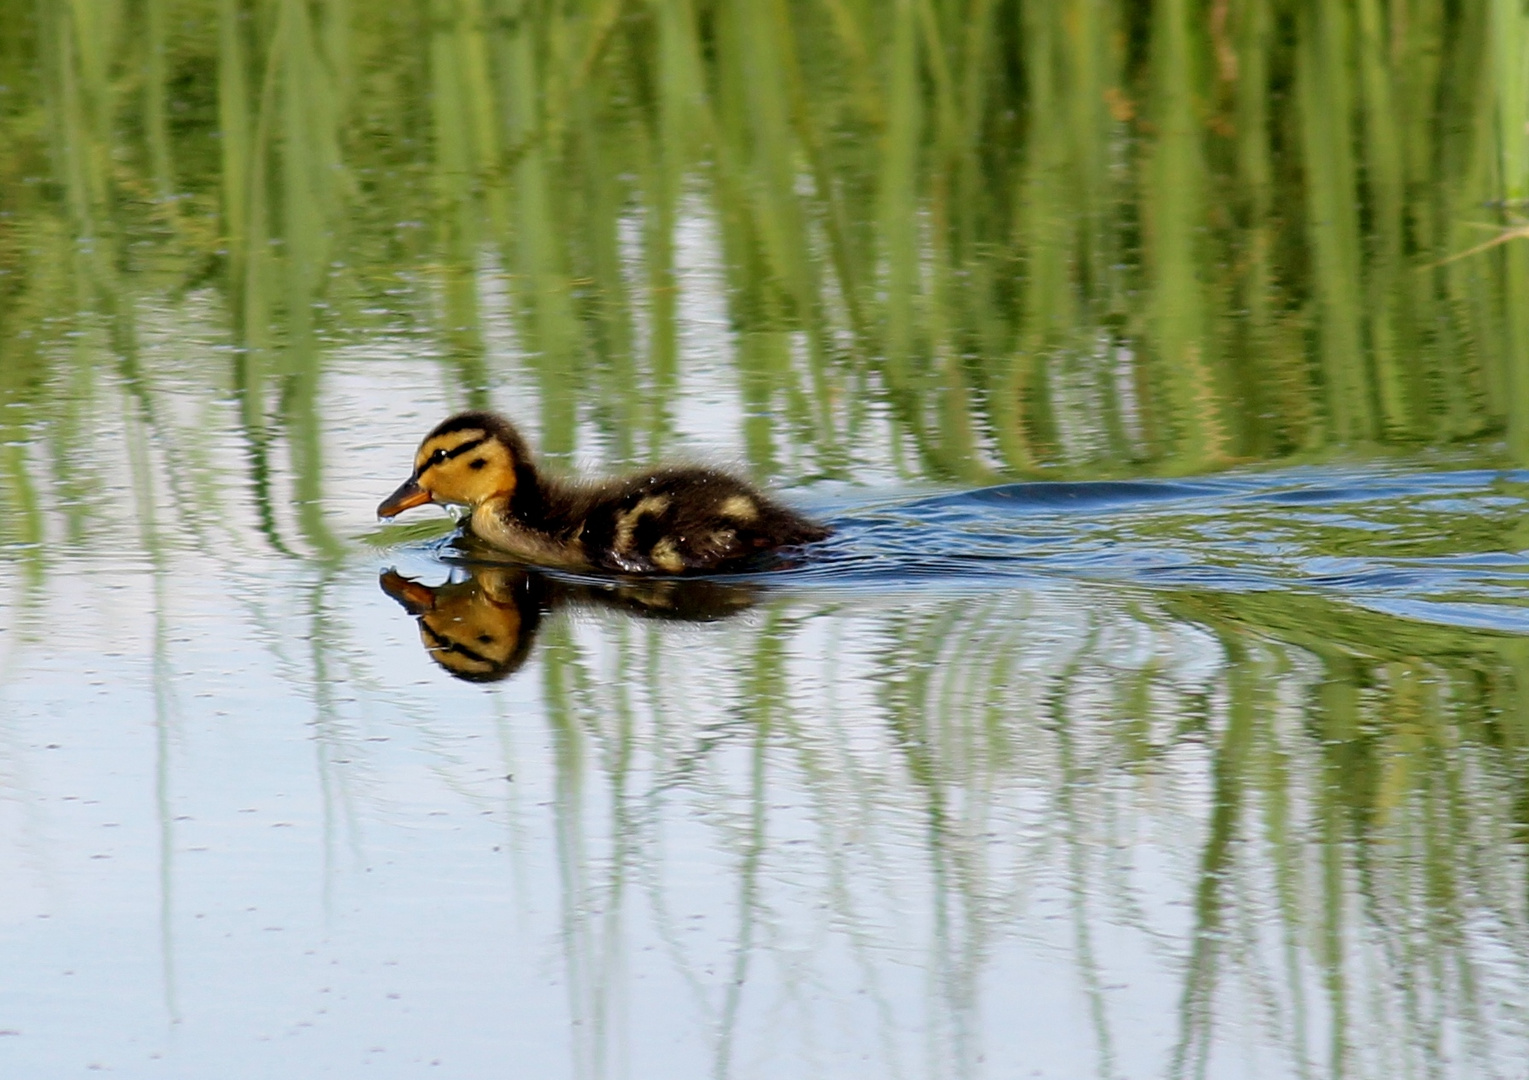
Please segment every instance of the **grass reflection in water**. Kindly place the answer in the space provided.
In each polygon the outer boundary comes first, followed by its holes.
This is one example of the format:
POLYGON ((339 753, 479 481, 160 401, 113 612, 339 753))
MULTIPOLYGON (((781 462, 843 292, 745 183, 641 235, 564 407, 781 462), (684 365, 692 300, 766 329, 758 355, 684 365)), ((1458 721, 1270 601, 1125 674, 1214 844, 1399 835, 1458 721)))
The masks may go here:
POLYGON ((1417 446, 1505 433, 1514 459, 1529 461, 1529 424, 1519 416, 1529 358, 1529 245, 1519 237, 1529 179, 1523 84, 1529 18, 1509 0, 1465 7, 1424 0, 1402 12, 1370 0, 1318 9, 1254 0, 1214 4, 1208 24, 1189 4, 1059 3, 833 2, 571 4, 555 11, 504 0, 402 5, 361 19, 343 2, 171 0, 37 8, 10 0, 0 12, 12 32, 0 56, 7 157, 0 166, 4 387, 16 404, 62 404, 49 430, 70 436, 70 367, 48 342, 101 331, 125 384, 149 411, 156 382, 141 375, 142 303, 192 295, 215 304, 257 476, 275 438, 286 440, 316 494, 323 342, 414 329, 452 384, 452 405, 485 406, 511 352, 537 401, 543 445, 566 455, 593 431, 607 457, 654 460, 674 442, 698 347, 725 352, 743 410, 746 453, 759 470, 855 476, 891 442, 904 470, 971 479, 1050 467, 1181 472, 1348 446, 1417 446), (694 295, 708 276, 723 291, 718 326, 697 322, 694 295))
MULTIPOLYGON (((1228 1055, 1265 1054, 1270 1075, 1365 1073, 1393 1054, 1413 1067, 1489 1072, 1512 1060, 1526 1034, 1511 1003, 1526 947, 1524 820, 1529 769, 1519 691, 1529 658, 1518 634, 1402 619, 1363 609, 1321 573, 1303 587, 1293 569, 1374 548, 1355 582, 1436 542, 1439 516, 1469 511, 1482 549, 1498 551, 1520 512, 1497 476, 1463 473, 1422 476, 1327 473, 1168 484, 1016 486, 838 515, 838 545, 819 562, 687 603, 673 589, 725 583, 540 584, 526 571, 492 569, 431 590, 387 574, 383 589, 446 630, 420 634, 438 664, 460 672, 457 645, 488 628, 493 648, 540 629, 566 814, 584 822, 563 867, 579 885, 569 903, 571 968, 585 972, 572 1009, 596 1026, 582 1052, 596 1059, 617 1051, 604 1016, 625 994, 609 953, 611 925, 651 917, 717 1031, 723 1073, 734 1039, 756 1052, 772 989, 799 1032, 833 1038, 798 1000, 808 986, 839 986, 838 948, 875 973, 903 948, 924 949, 932 1009, 917 1023, 958 1075, 983 1075, 979 1059, 1034 1061, 1009 1040, 1043 1038, 1027 1023, 994 1027, 982 1016, 1014 949, 1043 967, 1061 957, 1066 985, 1021 992, 1086 1000, 1091 1033, 1075 1046, 1102 1074, 1221 1075, 1228 1055), (664 832, 697 812, 739 873, 723 955, 702 961, 668 911, 689 895, 666 881, 664 832), (1135 553, 1165 539, 1212 570, 1217 546, 1242 528, 1261 535, 1316 506, 1328 510, 1328 525, 1272 544, 1206 590, 1161 581, 1135 553), (952 557, 967 537, 1045 537, 1009 575, 976 592, 969 571, 909 580, 882 516, 894 516, 907 539, 952 557), (627 622, 621 611, 727 621, 715 626, 699 668, 684 630, 627 622), (1178 998, 1168 1044, 1136 1031, 1166 975, 1178 998), (1108 532, 1111 563, 1068 561, 1096 530, 1108 532)), ((904 1047, 895 992, 875 1023, 888 1046, 904 1047)), ((1497 557, 1476 581, 1523 575, 1524 562, 1497 557)), ((1407 594, 1427 597, 1432 584, 1409 580, 1407 594)), ((1446 567, 1437 587, 1459 592, 1446 567)))
MULTIPOLYGON (((778 965, 793 971, 786 986, 837 985, 836 948, 849 947, 873 973, 901 948, 918 949, 931 979, 923 1035, 979 1076, 976 1057, 1032 1061, 1011 1037, 1100 1057, 1100 1071, 1177 1075, 1260 1046, 1271 1074, 1360 1072, 1392 1054, 1422 1069, 1448 1051, 1460 1068, 1487 1072, 1512 1060, 1525 1034, 1511 1004, 1524 957, 1523 729, 1506 718, 1526 658, 1516 639, 1441 631, 1268 594, 1159 597, 1092 589, 1067 601, 1010 589, 985 598, 861 601, 831 629, 781 600, 718 691, 740 711, 729 719, 683 704, 696 685, 661 638, 647 651, 609 653, 598 635, 552 647, 548 677, 569 691, 562 711, 568 786, 611 812, 609 848, 580 848, 578 909, 604 910, 635 881, 652 881, 669 807, 699 805, 739 867, 733 959, 749 1002, 729 1034, 754 1043, 778 965), (1093 1035, 1044 1036, 1023 1020, 984 1021, 995 999, 1019 1006, 990 985, 1015 951, 1062 959, 1059 984, 1017 991, 1040 1012, 1084 996, 1094 1017, 1093 1035), (1171 1052, 1137 1032, 1165 970, 1180 994, 1171 1052), (828 674, 812 660, 823 632, 839 638, 828 674), (1344 626, 1342 640, 1268 626, 1344 626), (761 920, 772 928, 764 939, 746 929, 761 920)), ((686 900, 678 887, 624 905, 625 918, 686 900)), ((569 946, 602 956, 598 928, 583 924, 569 946)), ((591 975, 584 1007, 593 1012, 614 977, 591 975)), ((675 960, 687 969, 702 962, 680 948, 675 960)))

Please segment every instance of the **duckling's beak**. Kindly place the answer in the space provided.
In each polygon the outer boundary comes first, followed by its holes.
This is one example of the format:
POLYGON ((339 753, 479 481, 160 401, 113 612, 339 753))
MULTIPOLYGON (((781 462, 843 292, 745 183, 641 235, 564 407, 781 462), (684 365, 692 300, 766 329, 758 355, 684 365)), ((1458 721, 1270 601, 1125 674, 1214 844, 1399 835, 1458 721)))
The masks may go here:
POLYGON ((415 478, 411 477, 377 507, 377 515, 382 518, 392 518, 403 511, 433 501, 430 493, 420 487, 415 478))
POLYGON ((391 568, 382 573, 379 578, 379 583, 383 590, 402 605, 410 615, 417 616, 434 608, 436 595, 434 589, 404 577, 391 568))

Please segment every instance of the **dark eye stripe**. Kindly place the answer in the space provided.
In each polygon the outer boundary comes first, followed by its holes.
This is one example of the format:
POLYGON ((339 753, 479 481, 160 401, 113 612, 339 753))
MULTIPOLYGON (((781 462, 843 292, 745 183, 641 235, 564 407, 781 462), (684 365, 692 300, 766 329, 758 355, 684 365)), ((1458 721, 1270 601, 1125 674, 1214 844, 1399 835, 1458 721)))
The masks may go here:
POLYGON ((448 460, 453 459, 477 447, 488 440, 488 436, 485 435, 478 438, 464 443, 448 451, 444 457, 448 460))
POLYGON ((492 666, 495 662, 488 657, 458 642, 441 635, 421 620, 419 624, 421 628, 428 636, 431 642, 431 647, 434 651, 460 654, 473 661, 492 666))
POLYGON ((455 458, 479 446, 488 440, 488 436, 484 435, 474 439, 470 440, 450 450, 436 450, 419 468, 416 472, 415 479, 422 475, 426 470, 455 458))

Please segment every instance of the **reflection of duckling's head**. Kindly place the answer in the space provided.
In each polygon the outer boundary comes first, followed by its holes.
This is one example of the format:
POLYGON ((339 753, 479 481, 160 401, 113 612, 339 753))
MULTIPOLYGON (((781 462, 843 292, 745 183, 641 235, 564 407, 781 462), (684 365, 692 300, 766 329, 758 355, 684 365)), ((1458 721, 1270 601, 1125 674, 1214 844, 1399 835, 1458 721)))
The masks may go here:
POLYGON ((532 467, 529 451, 519 433, 505 419, 486 412, 466 412, 444 421, 427 435, 417 450, 413 474, 377 508, 379 517, 390 518, 407 509, 429 502, 473 506, 495 497, 509 498, 532 467))
POLYGON ((518 569, 497 569, 475 572, 468 580, 431 587, 409 579, 390 569, 380 574, 379 585, 417 619, 421 640, 433 660, 452 675, 471 681, 499 680, 515 672, 529 655, 543 609, 541 578, 518 569))

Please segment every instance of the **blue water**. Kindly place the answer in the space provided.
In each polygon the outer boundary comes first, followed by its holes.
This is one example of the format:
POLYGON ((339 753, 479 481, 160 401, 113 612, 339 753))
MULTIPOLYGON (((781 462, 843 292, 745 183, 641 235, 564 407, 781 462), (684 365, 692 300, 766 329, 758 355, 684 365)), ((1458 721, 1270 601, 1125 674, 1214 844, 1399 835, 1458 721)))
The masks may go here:
POLYGON ((815 549, 812 561, 773 576, 776 581, 819 587, 996 586, 1030 579, 1060 577, 1116 583, 1152 589, 1242 592, 1278 590, 1314 593, 1370 609, 1439 624, 1516 633, 1529 632, 1529 472, 1485 470, 1414 473, 1369 470, 1312 469, 1189 480, 1141 480, 1086 483, 1018 483, 938 496, 872 502, 827 514, 837 535, 815 549))

